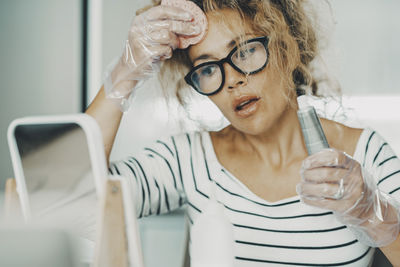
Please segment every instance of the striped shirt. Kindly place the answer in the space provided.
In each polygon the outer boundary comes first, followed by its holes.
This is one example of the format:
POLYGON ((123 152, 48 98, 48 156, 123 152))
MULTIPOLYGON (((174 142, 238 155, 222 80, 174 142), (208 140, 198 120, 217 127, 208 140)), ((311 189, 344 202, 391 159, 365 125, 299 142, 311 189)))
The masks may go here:
MULTIPOLYGON (((217 186, 217 200, 224 205, 226 213, 233 226, 235 242, 234 247, 235 267, 278 266, 368 266, 372 261, 374 249, 361 244, 347 227, 339 222, 331 211, 309 206, 301 202, 297 196, 273 202, 269 202, 257 196, 218 162, 210 137, 209 132, 195 132, 170 137, 156 141, 152 146, 146 147, 141 155, 110 164, 110 172, 128 177, 135 193, 137 213, 139 217, 169 212, 187 203, 187 215, 191 225, 209 202, 210 184, 214 181, 217 186)), ((363 130, 356 147, 354 158, 372 174, 381 190, 400 200, 400 161, 390 147, 378 133, 368 128, 363 130)))

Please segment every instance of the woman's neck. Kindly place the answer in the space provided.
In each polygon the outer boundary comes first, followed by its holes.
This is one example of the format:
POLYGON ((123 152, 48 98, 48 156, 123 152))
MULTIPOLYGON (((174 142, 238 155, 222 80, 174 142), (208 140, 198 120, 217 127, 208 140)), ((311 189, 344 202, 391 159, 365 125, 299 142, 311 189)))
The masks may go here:
POLYGON ((273 168, 281 169, 295 162, 303 160, 307 155, 306 149, 304 144, 301 130, 296 111, 294 108, 288 108, 281 116, 273 126, 262 133, 255 135, 251 135, 237 130, 232 126, 230 126, 221 131, 221 133, 225 140, 228 141, 231 147, 229 149, 230 153, 237 153, 246 156, 250 156, 263 162, 273 168))

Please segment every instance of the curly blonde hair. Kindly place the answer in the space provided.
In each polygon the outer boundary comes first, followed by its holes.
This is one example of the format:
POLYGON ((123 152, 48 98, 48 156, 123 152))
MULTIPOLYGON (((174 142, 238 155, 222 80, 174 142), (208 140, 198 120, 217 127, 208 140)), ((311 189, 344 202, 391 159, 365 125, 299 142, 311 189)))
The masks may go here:
MULTIPOLYGON (((307 0, 190 0, 202 9, 205 13, 218 12, 218 10, 229 9, 237 12, 243 20, 248 22, 254 32, 261 35, 268 36, 269 40, 268 48, 270 52, 269 63, 273 65, 281 74, 281 80, 286 89, 283 93, 290 101, 292 94, 300 95, 305 93, 316 96, 322 96, 318 86, 319 81, 313 76, 313 68, 311 63, 315 58, 318 53, 318 41, 312 13, 306 11, 307 0)), ((181 92, 188 87, 183 78, 192 66, 192 64, 188 56, 188 49, 174 51, 172 58, 163 63, 159 76, 160 81, 165 93, 171 90, 177 97, 181 104, 185 105, 181 92)), ((160 4, 161 0, 153 0, 153 6, 160 4)), ((146 8, 138 12, 143 12, 146 8)))

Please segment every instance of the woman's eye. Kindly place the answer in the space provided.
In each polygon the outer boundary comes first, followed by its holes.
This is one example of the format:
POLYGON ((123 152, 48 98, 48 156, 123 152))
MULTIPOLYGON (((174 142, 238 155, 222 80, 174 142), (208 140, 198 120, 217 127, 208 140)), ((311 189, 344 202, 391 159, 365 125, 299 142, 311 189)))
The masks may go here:
POLYGON ((251 56, 256 52, 256 47, 249 47, 251 48, 246 48, 242 50, 239 51, 236 57, 242 60, 246 59, 251 56))
POLYGON ((256 48, 257 47, 253 47, 249 49, 248 48, 249 53, 253 54, 254 52, 255 54, 256 48))
POLYGON ((197 73, 193 73, 193 76, 192 74, 191 78, 193 82, 193 83, 198 84, 199 82, 199 75, 197 73))
POLYGON ((202 76, 208 76, 212 75, 215 69, 215 66, 209 66, 202 68, 201 73, 202 76))

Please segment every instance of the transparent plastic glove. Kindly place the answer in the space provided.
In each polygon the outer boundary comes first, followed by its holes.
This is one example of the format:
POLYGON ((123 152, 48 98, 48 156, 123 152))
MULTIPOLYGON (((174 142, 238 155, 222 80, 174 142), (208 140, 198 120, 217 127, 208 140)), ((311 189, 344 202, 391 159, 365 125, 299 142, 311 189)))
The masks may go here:
POLYGON ((129 106, 128 100, 133 91, 145 80, 154 74, 159 71, 160 62, 171 57, 173 50, 178 47, 179 41, 177 35, 190 36, 195 35, 200 33, 201 29, 192 22, 193 18, 191 14, 179 8, 168 6, 156 6, 135 17, 131 25, 122 55, 109 69, 105 75, 104 85, 106 96, 114 100, 124 112, 129 106))
POLYGON ((308 157, 304 160, 300 171, 301 177, 301 181, 297 186, 297 192, 304 203, 321 208, 332 210, 339 220, 349 228, 356 236, 359 241, 369 246, 378 247, 388 245, 396 239, 399 233, 399 224, 400 220, 399 211, 399 203, 389 195, 379 190, 373 177, 355 160, 345 153, 334 149, 325 149, 308 157))

